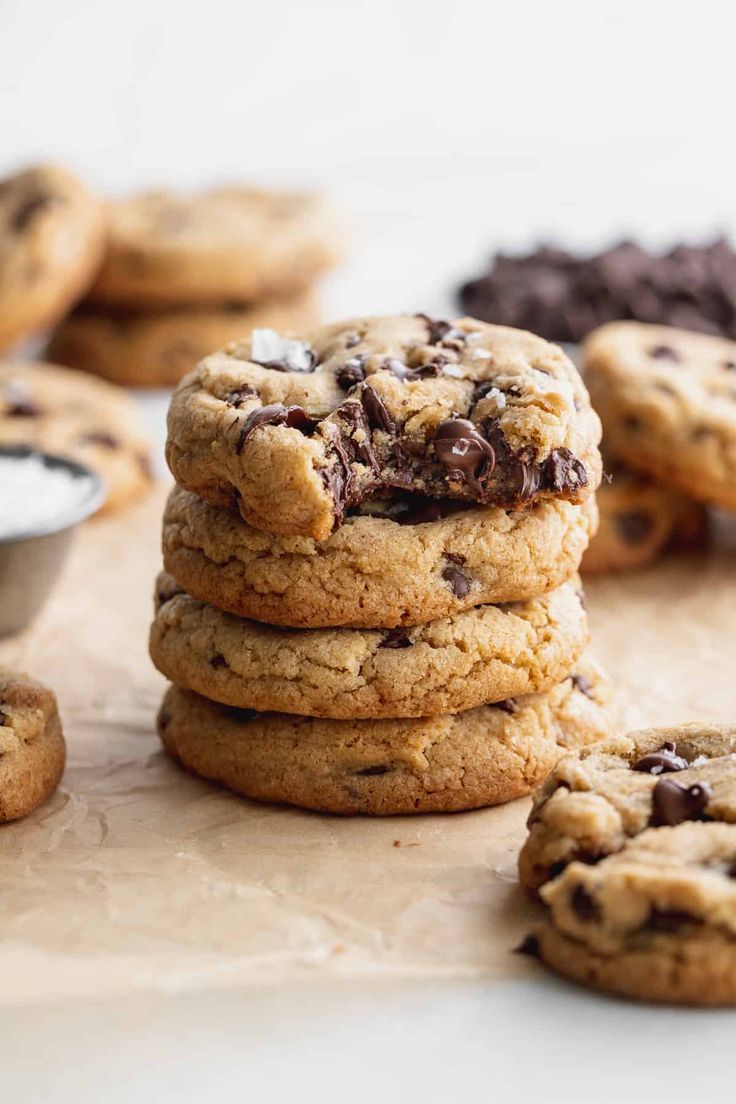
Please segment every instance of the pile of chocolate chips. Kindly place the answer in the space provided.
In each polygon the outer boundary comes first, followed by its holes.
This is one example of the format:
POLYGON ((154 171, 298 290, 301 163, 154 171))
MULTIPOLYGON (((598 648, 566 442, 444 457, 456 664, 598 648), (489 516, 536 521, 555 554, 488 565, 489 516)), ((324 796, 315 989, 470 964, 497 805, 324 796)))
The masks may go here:
POLYGON ((624 319, 669 325, 736 338, 736 254, 724 238, 710 244, 701 246, 677 245, 665 254, 654 254, 627 240, 591 258, 576 256, 563 250, 545 246, 528 255, 496 255, 487 273, 461 287, 457 297, 464 313, 481 320, 527 329, 554 341, 575 342, 584 338, 591 330, 608 321, 624 319))

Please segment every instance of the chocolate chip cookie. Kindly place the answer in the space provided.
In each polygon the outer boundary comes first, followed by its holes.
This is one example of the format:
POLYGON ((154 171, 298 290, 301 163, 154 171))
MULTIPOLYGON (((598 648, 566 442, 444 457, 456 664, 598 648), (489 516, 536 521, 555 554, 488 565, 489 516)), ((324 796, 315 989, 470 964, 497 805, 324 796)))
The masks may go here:
POLYGON ((410 629, 373 630, 337 629, 279 629, 225 613, 186 595, 170 575, 161 574, 156 587, 157 613, 151 629, 150 650, 154 664, 171 682, 222 703, 243 708, 342 719, 425 716, 470 709, 478 705, 551 689, 572 671, 588 640, 587 621, 576 580, 542 597, 503 606, 482 606, 410 629))
POLYGON ((27 445, 83 463, 100 473, 106 485, 107 495, 103 509, 117 508, 136 498, 150 486, 151 476, 149 442, 136 404, 122 389, 81 372, 45 363, 24 364, 0 363, 0 445, 27 445))
POLYGON ((176 487, 171 494, 164 513, 163 546, 165 567, 190 595, 235 614, 275 624, 306 628, 347 626, 366 628, 409 626, 446 617, 479 605, 530 599, 558 586, 574 575, 597 519, 594 497, 578 507, 564 501, 544 501, 523 512, 491 507, 467 509, 464 505, 410 496, 397 497, 388 504, 369 503, 375 514, 352 514, 336 532, 322 543, 306 537, 276 537, 247 525, 238 514, 210 506, 195 495, 176 487))
POLYGON ((194 693, 172 687, 166 695, 158 717, 158 732, 168 753, 188 769, 248 797, 332 813, 385 815, 457 811, 502 803, 529 792, 566 748, 601 738, 609 729, 605 708, 609 689, 600 671, 588 661, 582 661, 577 678, 569 679, 551 691, 455 714, 420 719, 343 721, 314 719, 274 713, 259 714, 214 703, 194 693))
POLYGON ((541 788, 529 817, 530 833, 520 857, 520 878, 527 887, 538 889, 549 916, 526 945, 562 974, 615 993, 652 1000, 715 1004, 736 1001, 736 726, 689 724, 676 729, 651 729, 612 739, 563 757, 541 788))
POLYGON ((575 368, 559 348, 529 334, 460 318, 450 324, 421 315, 359 319, 324 327, 299 340, 256 329, 250 338, 204 360, 175 392, 169 413, 167 459, 178 483, 216 505, 236 505, 247 522, 274 534, 324 539, 341 526, 349 510, 372 500, 406 492, 510 509, 550 500, 580 503, 593 493, 600 480, 599 422, 575 368))
POLYGON ((59 167, 39 166, 0 181, 0 350, 6 350, 27 334, 56 323, 83 294, 90 283, 101 260, 104 242, 104 223, 103 206, 78 179, 59 167))
POLYGON ((339 217, 321 197, 304 193, 263 191, 255 188, 227 187, 188 196, 160 190, 113 202, 107 207, 110 226, 106 257, 90 294, 99 303, 128 306, 220 304, 227 301, 243 303, 287 295, 310 286, 314 279, 333 266, 343 251, 343 230, 339 217))
POLYGON ((612 323, 592 333, 584 345, 585 376, 594 404, 603 419, 607 447, 626 464, 676 488, 698 501, 736 508, 736 344, 718 337, 635 323, 612 323))
POLYGON ((640 568, 652 562, 669 547, 683 549, 696 547, 705 541, 707 529, 706 513, 702 506, 676 491, 640 473, 636 473, 620 464, 606 460, 604 465, 611 481, 603 481, 597 493, 600 522, 599 529, 585 553, 581 569, 586 574, 610 572, 640 568))
POLYGON ((254 327, 301 328, 315 325, 319 313, 312 293, 303 292, 248 308, 237 304, 201 308, 163 309, 141 313, 119 310, 98 312, 86 306, 67 318, 55 332, 47 349, 49 360, 92 372, 123 386, 140 387, 172 387, 208 353, 250 332, 254 327))
POLYGON ((65 745, 55 695, 38 681, 24 674, 0 666, 0 823, 26 816, 46 800, 57 787, 65 766, 65 745))

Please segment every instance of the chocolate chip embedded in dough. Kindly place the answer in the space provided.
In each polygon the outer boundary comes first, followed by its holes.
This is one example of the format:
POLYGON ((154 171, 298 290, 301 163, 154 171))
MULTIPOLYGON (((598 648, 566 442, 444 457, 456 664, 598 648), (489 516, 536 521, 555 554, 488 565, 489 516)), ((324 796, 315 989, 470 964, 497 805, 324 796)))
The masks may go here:
POLYGON ((661 748, 640 758, 631 765, 631 769, 656 775, 688 769, 689 764, 685 758, 677 754, 676 743, 667 740, 661 748))
POLYGON ((474 423, 466 419, 458 418, 450 418, 443 421, 438 425, 433 441, 435 455, 446 469, 451 480, 467 484, 477 494, 482 496, 483 490, 481 479, 493 473, 496 463, 496 452, 474 423))
POLYGON ((217 669, 229 666, 224 656, 221 653, 217 653, 211 657, 209 661, 211 668, 217 669))
POLYGON ((385 636, 379 647, 393 649, 402 649, 413 646, 413 642, 407 630, 400 628, 395 628, 388 631, 385 636))
POLYGON ((600 910, 598 904, 590 895, 584 887, 577 885, 572 891, 570 899, 570 906, 577 917, 584 922, 593 921, 597 920, 600 916, 600 910))
POLYGON ((371 427, 389 434, 395 433, 396 426, 379 394, 371 385, 365 385, 361 390, 361 400, 371 427))
POLYGON ((593 683, 587 678, 580 674, 576 673, 570 676, 573 687, 589 699, 593 700, 593 683))
POLYGON ((442 578, 448 583, 453 594, 457 598, 464 598, 469 594, 472 588, 472 579, 463 566, 465 559, 461 555, 447 553, 444 558, 448 561, 442 571, 442 578))
POLYGON ((510 715, 513 715, 517 713, 519 708, 516 699, 512 698, 509 698, 493 703, 493 708, 497 708, 510 715))
POLYGON ((365 777, 382 775, 388 773, 392 770, 391 766, 384 764, 367 767, 354 772, 355 776, 365 777))
POLYGON ((364 366, 365 362, 365 357, 361 356, 355 356, 344 362, 339 368, 336 373, 336 381, 342 390, 347 391, 365 380, 366 375, 364 366))
POLYGON ((654 826, 674 826, 689 820, 698 820, 706 807, 712 791, 706 784, 697 784, 686 787, 672 780, 660 778, 654 788, 652 795, 652 811, 650 823, 654 826))
POLYGON ((224 401, 230 406, 237 408, 241 406, 250 398, 254 397, 256 393, 255 389, 251 386, 246 384, 227 393, 224 397, 224 401))
POLYGON ((259 408, 251 412, 246 419, 240 431, 235 448, 236 454, 240 455, 247 440, 256 429, 268 426, 286 426, 290 428, 296 428, 305 433, 311 432, 317 424, 317 420, 310 417, 302 407, 296 405, 287 407, 279 403, 274 403, 259 408))

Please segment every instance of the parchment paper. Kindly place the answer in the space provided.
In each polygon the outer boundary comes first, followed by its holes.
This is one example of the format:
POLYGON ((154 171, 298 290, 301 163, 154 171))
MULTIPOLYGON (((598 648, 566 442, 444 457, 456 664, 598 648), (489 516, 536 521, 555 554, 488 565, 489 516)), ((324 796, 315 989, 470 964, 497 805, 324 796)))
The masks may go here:
MULTIPOLYGON (((69 749, 69 767, 56 797, 27 820, 0 828, 0 1002, 210 986, 275 983, 310 977, 507 977, 531 969, 524 959, 510 954, 534 910, 515 886, 515 863, 529 801, 474 813, 384 820, 335 818, 249 803, 183 773, 160 753, 152 722, 165 683, 149 665, 146 644, 154 576, 158 569, 160 519, 166 488, 162 485, 146 502, 109 520, 94 521, 81 530, 62 581, 38 623, 22 637, 0 641, 0 661, 24 668, 46 681, 58 693, 69 749)), ((617 682, 616 708, 622 727, 736 718, 736 532, 723 520, 716 547, 705 553, 667 560, 650 571, 586 583, 595 649, 617 682)))

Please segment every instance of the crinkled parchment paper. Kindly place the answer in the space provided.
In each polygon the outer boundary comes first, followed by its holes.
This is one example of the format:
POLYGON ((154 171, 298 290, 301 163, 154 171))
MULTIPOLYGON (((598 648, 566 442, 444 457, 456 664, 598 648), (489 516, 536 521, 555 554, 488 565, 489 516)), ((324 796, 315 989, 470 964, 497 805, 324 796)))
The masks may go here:
MULTIPOLYGON (((69 747, 69 765, 60 790, 47 805, 25 821, 0 828, 0 1001, 275 982, 314 976, 501 977, 529 970, 526 961, 509 953, 534 909, 515 888, 514 866, 529 802, 466 814, 385 820, 341 819, 249 803, 184 774, 160 753, 152 722, 164 684, 148 662, 146 647, 153 580, 159 565, 159 523, 164 497, 163 487, 140 506, 111 519, 91 522, 80 533, 62 582, 36 626, 18 639, 0 641, 0 660, 36 673, 58 693, 69 747)), ((586 584, 596 650, 617 682, 617 710, 623 726, 736 719, 736 535, 724 523, 717 547, 706 553, 667 561, 650 571, 586 584)))

